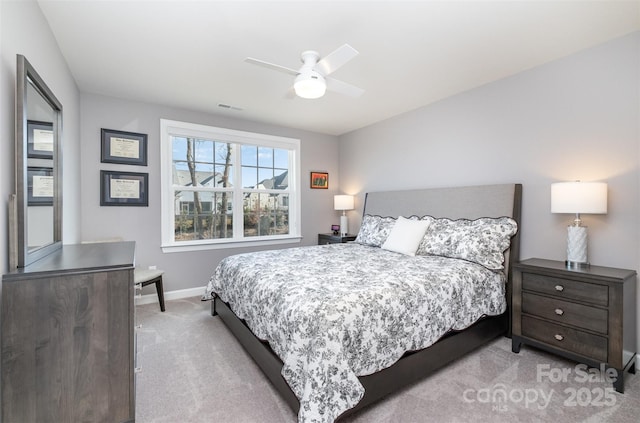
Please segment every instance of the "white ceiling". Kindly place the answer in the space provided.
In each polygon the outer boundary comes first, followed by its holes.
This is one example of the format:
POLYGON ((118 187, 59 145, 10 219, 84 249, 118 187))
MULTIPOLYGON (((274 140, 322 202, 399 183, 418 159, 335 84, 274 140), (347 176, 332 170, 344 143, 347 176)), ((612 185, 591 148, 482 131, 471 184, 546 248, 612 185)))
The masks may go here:
POLYGON ((38 0, 81 91, 230 116, 328 134, 339 135, 539 65, 640 29, 640 1, 543 1, 339 1, 164 1, 144 0, 74 1, 38 0), (290 95, 294 77, 243 62, 249 56, 296 69, 300 67, 300 52, 315 49, 323 57, 347 42, 361 53, 331 76, 365 89, 364 95, 356 99, 329 92, 319 100, 304 100, 290 95), (219 108, 219 103, 241 108, 237 110, 219 108))

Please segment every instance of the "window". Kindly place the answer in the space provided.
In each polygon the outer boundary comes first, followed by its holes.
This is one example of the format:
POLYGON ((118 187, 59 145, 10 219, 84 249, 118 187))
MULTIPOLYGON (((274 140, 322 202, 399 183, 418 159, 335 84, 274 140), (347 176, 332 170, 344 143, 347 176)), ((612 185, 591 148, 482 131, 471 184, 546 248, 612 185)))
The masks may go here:
POLYGON ((297 242, 300 238, 299 154, 300 140, 161 119, 162 162, 161 166, 162 188, 162 245, 164 251, 237 246, 246 246, 252 242, 259 245, 286 242, 297 242))

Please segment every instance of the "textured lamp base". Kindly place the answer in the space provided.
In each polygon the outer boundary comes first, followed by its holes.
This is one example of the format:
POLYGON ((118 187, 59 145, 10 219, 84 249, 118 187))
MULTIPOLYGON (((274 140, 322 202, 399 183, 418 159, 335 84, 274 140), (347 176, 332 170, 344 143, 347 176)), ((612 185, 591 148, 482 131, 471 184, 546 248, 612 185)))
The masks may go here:
POLYGON ((340 228, 341 234, 342 236, 346 236, 348 233, 348 220, 347 216, 343 214, 343 215, 340 216, 340 228))
POLYGON ((565 262, 567 268, 579 268, 588 267, 589 265, 587 258, 587 226, 567 226, 568 233, 567 240, 567 259, 565 262))

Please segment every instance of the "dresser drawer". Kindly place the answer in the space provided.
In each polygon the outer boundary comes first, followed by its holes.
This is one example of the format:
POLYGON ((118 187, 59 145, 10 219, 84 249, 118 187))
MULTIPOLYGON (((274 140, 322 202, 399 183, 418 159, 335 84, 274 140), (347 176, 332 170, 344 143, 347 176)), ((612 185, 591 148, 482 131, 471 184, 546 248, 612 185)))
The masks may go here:
POLYGON ((524 290, 533 291, 555 296, 555 297, 586 302, 604 307, 608 306, 608 286, 604 285, 600 285, 547 276, 528 273, 522 273, 522 286, 524 290))
POLYGON ((606 337, 595 335, 578 330, 555 324, 527 316, 522 316, 522 335, 539 341, 557 348, 578 354, 605 363, 608 361, 608 343, 606 337))
POLYGON ((585 305, 578 304, 553 298, 545 297, 531 293, 523 293, 522 298, 522 311, 527 314, 544 318, 566 324, 598 332, 606 335, 608 327, 608 310, 585 305))

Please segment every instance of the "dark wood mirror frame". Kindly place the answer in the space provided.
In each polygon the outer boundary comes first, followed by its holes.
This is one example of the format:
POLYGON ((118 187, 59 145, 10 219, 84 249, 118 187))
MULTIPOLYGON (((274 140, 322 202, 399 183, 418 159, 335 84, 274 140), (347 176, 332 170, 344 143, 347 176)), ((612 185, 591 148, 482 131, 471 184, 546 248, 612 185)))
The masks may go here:
POLYGON ((16 152, 15 168, 16 194, 10 204, 10 223, 11 227, 10 244, 10 271, 16 267, 25 267, 39 259, 54 252, 62 247, 62 151, 61 147, 62 131, 62 105, 34 68, 23 55, 17 55, 16 123, 16 152), (29 188, 28 171, 30 166, 28 138, 29 121, 34 119, 29 114, 28 93, 31 86, 47 105, 51 107, 53 149, 51 163, 51 173, 53 177, 52 220, 52 240, 42 245, 29 246, 29 188))

